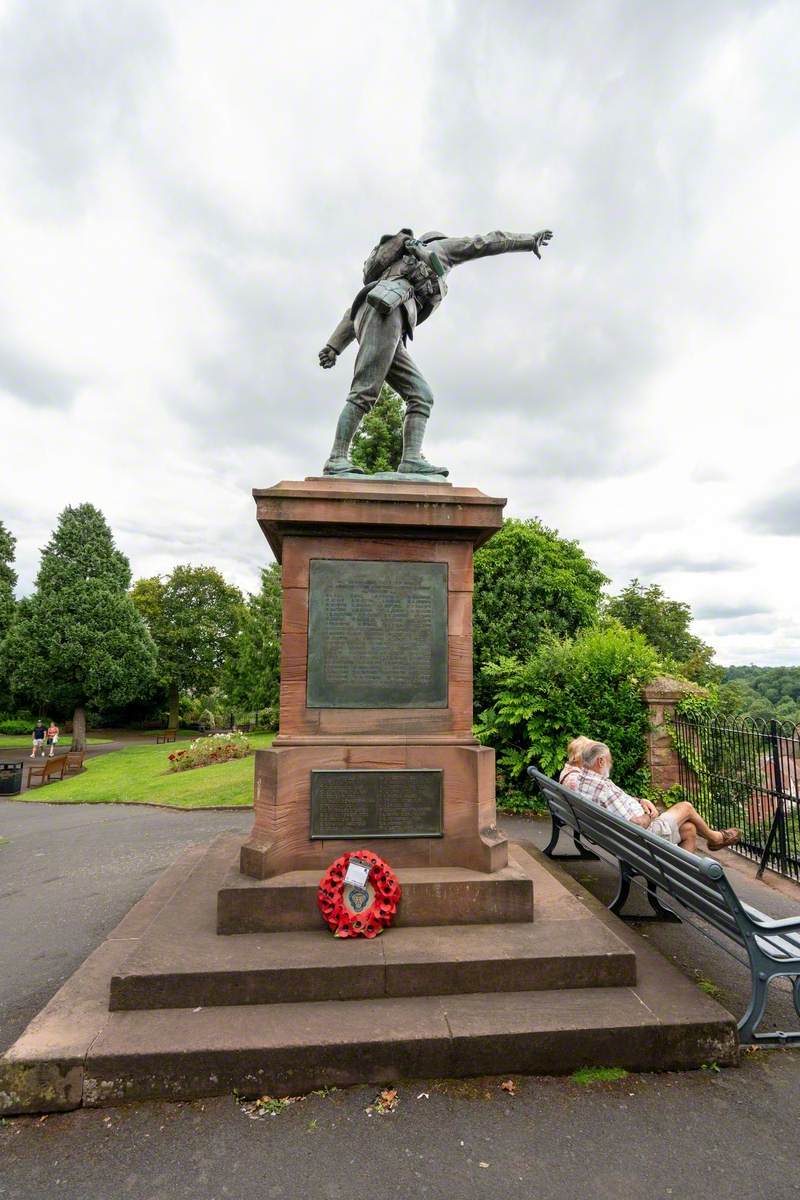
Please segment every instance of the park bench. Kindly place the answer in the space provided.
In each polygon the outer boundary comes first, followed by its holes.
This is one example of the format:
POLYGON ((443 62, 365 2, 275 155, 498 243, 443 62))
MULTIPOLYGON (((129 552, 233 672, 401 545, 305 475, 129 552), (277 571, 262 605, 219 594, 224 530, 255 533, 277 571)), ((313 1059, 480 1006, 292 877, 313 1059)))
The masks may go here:
POLYGON ((47 758, 40 763, 29 763, 28 788, 32 786, 34 779, 38 779, 40 785, 48 783, 53 779, 63 779, 66 762, 66 754, 47 758))
POLYGON ((166 730, 156 735, 156 744, 161 744, 174 743, 176 740, 176 731, 172 730, 166 730))
POLYGON ((713 935, 716 931, 747 952, 752 988, 749 1006, 738 1024, 740 1042, 750 1044, 800 1044, 800 1032, 756 1033, 764 1011, 770 979, 782 976, 792 978, 794 1005, 800 1016, 800 916, 776 920, 741 901, 728 880, 723 867, 715 860, 688 852, 585 799, 531 767, 527 771, 538 786, 550 809, 554 830, 546 852, 552 859, 561 829, 566 827, 616 861, 619 871, 619 886, 609 910, 621 916, 633 882, 644 879, 648 901, 655 912, 651 919, 685 920, 740 961, 739 955, 713 935), (687 919, 687 912, 699 918, 709 929, 687 919), (682 916, 670 905, 674 904, 681 910, 682 916))
POLYGON ((85 757, 85 751, 68 751, 65 757, 64 773, 68 774, 82 770, 85 757))

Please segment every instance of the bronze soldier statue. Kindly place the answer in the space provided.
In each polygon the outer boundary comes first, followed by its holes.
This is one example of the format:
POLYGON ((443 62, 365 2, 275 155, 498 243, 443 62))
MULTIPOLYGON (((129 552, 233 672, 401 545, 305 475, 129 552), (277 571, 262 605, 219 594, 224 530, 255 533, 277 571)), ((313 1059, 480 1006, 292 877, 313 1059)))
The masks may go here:
POLYGON ((322 471, 326 474, 364 473, 349 459, 350 445, 361 419, 377 401, 383 382, 388 382, 405 401, 402 459, 397 470, 403 474, 447 477, 448 469, 430 464, 421 453, 424 431, 434 401, 431 389, 405 347, 416 326, 429 317, 447 293, 446 276, 453 267, 477 258, 517 251, 531 251, 538 257, 553 235, 548 229, 529 236, 496 231, 480 237, 450 237, 433 230, 415 239, 412 230, 404 228, 394 235, 384 235, 364 263, 364 284, 319 355, 321 367, 333 368, 339 355, 354 339, 359 343, 351 389, 338 421, 333 447, 322 471))

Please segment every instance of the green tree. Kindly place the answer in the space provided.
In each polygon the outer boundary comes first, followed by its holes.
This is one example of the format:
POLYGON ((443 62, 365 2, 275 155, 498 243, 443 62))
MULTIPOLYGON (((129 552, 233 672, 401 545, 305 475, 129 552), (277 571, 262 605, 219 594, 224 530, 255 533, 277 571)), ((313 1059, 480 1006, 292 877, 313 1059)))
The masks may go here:
POLYGON ((686 603, 668 599, 658 584, 646 586, 635 577, 619 594, 608 599, 605 605, 605 613, 628 628, 639 630, 659 652, 667 668, 678 672, 691 679, 704 684, 720 677, 721 671, 713 666, 714 649, 689 632, 692 616, 690 606, 686 603))
MULTIPOLYGON (((17 607, 14 591, 17 581, 17 575, 13 568, 16 540, 0 519, 0 645, 10 629, 17 607)), ((0 714, 9 706, 11 701, 8 674, 8 669, 4 667, 0 658, 0 714)))
POLYGON ((565 539, 536 519, 508 519, 490 541, 475 554, 473 615, 476 710, 491 702, 493 685, 484 672, 485 665, 505 657, 528 659, 546 635, 569 636, 597 621, 602 586, 608 581, 576 542, 565 539))
POLYGON ((494 703, 482 713, 477 729, 479 740, 497 749, 498 791, 502 804, 518 807, 531 806, 531 788, 525 769, 532 763, 549 775, 564 766, 568 741, 581 734, 608 744, 614 757, 614 780, 627 791, 640 795, 649 781, 645 758, 649 718, 641 689, 659 670, 658 654, 640 633, 611 622, 604 626, 585 629, 574 638, 557 639, 550 634, 526 660, 505 659, 487 668, 495 694, 494 703))
POLYGON ((364 418, 353 440, 351 457, 354 464, 369 474, 396 470, 402 456, 402 435, 403 409, 401 397, 388 385, 384 384, 375 406, 364 418))
POLYGON ((89 503, 63 510, 54 534, 43 551, 34 594, 20 602, 17 615, 3 643, 2 656, 8 667, 12 692, 41 707, 52 705, 60 712, 72 711, 74 749, 85 749, 87 704, 99 709, 108 704, 123 704, 146 692, 152 683, 155 666, 155 648, 145 625, 129 597, 130 569, 127 558, 117 549, 103 514, 89 503))
POLYGON ((4 638, 9 629, 13 619, 16 607, 14 591, 17 581, 17 575, 12 566, 15 554, 16 539, 0 519, 0 642, 4 638))
POLYGON ((218 683, 223 666, 236 638, 242 618, 243 598, 238 588, 227 583, 216 568, 205 566, 194 567, 188 564, 176 566, 168 578, 153 577, 137 580, 131 593, 134 604, 147 623, 158 652, 158 672, 168 691, 170 728, 177 728, 179 720, 180 692, 207 693, 218 683))
POLYGON ((224 670, 223 685, 233 705, 246 711, 278 710, 280 684, 280 646, 282 611, 281 569, 280 564, 274 563, 261 570, 261 587, 259 592, 249 597, 245 607, 240 630, 224 670))

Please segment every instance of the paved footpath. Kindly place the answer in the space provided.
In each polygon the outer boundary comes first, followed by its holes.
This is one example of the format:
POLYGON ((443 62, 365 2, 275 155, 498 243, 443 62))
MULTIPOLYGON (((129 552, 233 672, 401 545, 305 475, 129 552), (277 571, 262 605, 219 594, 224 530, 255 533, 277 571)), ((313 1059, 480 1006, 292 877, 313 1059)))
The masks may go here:
MULTIPOLYGON (((800 1102, 800 1052, 778 1051, 748 1055, 737 1070, 630 1076, 618 1082, 584 1088, 569 1079, 517 1078, 515 1096, 502 1090, 498 1079, 400 1084, 397 1110, 383 1115, 366 1113, 378 1089, 364 1086, 306 1098, 273 1116, 251 1121, 232 1096, 182 1104, 149 1103, 0 1122, 0 1200, 35 1200, 51 1193, 61 1200, 183 1200, 373 1196, 470 1200, 481 1197, 551 1200, 629 1200, 770 1197, 800 1197, 796 1150, 800 1102)), ((124 806, 53 806, 0 802, 0 886, 0 1047, 11 1040, 183 847, 227 829, 248 830, 251 812, 176 812, 124 806)), ((687 971, 720 985, 725 1003, 739 1015, 747 990, 745 972, 689 928, 654 924, 639 928, 687 971)), ((800 900, 735 874, 736 887, 761 908, 778 915, 800 911, 800 900)), ((584 887, 607 899, 614 874, 602 864, 578 863, 569 866, 584 887)), ((501 824, 513 838, 544 844, 544 824, 506 818, 501 824)), ((782 994, 770 1015, 787 1028, 792 1010, 782 994)))

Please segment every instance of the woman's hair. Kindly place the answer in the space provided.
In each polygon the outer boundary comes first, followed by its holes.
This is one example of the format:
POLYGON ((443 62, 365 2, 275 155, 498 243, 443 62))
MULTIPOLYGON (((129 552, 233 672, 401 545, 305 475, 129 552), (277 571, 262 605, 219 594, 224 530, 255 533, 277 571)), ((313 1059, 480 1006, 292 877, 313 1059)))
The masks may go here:
POLYGON ((582 754, 585 748, 592 744, 592 739, 582 736, 578 736, 569 743, 567 748, 568 762, 574 765, 582 765, 582 754))

